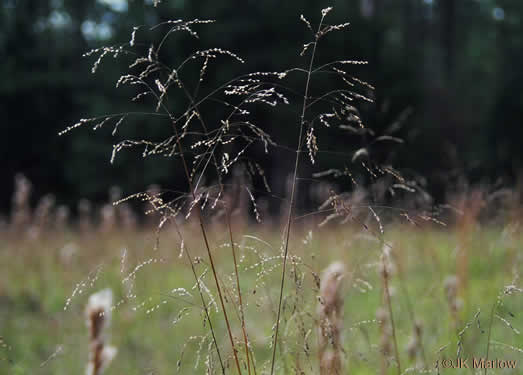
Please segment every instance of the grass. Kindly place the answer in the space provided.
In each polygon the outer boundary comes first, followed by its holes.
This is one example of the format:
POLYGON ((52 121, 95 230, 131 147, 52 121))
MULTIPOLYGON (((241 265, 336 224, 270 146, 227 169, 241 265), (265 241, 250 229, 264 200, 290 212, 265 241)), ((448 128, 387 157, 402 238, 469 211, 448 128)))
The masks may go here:
MULTIPOLYGON (((194 51, 172 67, 160 60, 173 32, 197 39, 197 30, 213 20, 168 21, 152 27, 136 27, 128 43, 91 50, 85 56, 98 56, 91 71, 99 69, 105 56, 130 58, 129 71, 117 80, 117 86, 128 85, 139 90, 131 101, 153 101, 154 112, 139 111, 110 114, 82 119, 59 134, 90 124, 95 131, 113 122, 115 142, 111 162, 121 151, 138 147, 144 157, 173 157, 186 177, 181 191, 157 188, 121 199, 102 209, 100 231, 88 224, 93 214, 87 206, 79 209, 79 232, 67 232, 65 217, 59 225, 50 200, 41 204, 33 211, 30 206, 30 183, 22 176, 17 177, 11 218, 0 253, 0 260, 9 266, 0 278, 6 326, 2 328, 2 364, 9 373, 77 373, 86 367, 88 342, 85 311, 88 296, 107 287, 113 291, 111 339, 91 330, 92 343, 105 342, 120 351, 106 372, 117 374, 213 373, 264 374, 369 373, 392 374, 445 372, 434 364, 454 357, 506 359, 522 354, 518 311, 522 311, 519 282, 521 237, 513 230, 478 229, 483 195, 475 194, 460 206, 462 220, 449 229, 432 212, 432 201, 417 178, 404 178, 398 170, 373 158, 373 146, 380 142, 404 142, 389 133, 379 136, 365 127, 357 105, 373 102, 373 86, 353 76, 347 69, 367 62, 358 60, 323 61, 318 47, 328 33, 343 31, 349 23, 330 25, 325 18, 332 8, 324 8, 315 27, 302 15, 300 19, 311 35, 301 54, 305 64, 279 72, 252 72, 235 77, 212 89, 204 84, 207 71, 217 58, 227 58, 237 64, 245 61, 231 51, 215 48, 194 51), (256 155, 249 150, 259 144, 265 153, 275 148, 290 153, 292 164, 285 192, 273 192, 256 155), (165 140, 125 139, 119 129, 133 116, 146 116, 170 131, 165 140), (294 116, 295 148, 278 143, 285 138, 257 115, 266 109, 294 116), (154 231, 139 227, 128 202, 132 197, 146 202, 160 222, 154 231), (276 198, 282 207, 279 217, 266 212, 267 223, 249 226, 249 210, 259 219, 258 197, 276 198), (330 150, 322 140, 326 132, 347 136, 348 132, 371 141, 351 143, 354 149, 330 150), (340 156, 344 170, 317 163, 326 153, 340 156), (309 193, 315 196, 315 210, 304 215, 299 199, 309 193), (141 42, 143 34, 164 29, 164 38, 148 46, 141 42), (385 209, 392 197, 398 197, 412 209, 385 209), (355 184, 349 192, 341 192, 332 179, 342 178, 355 184), (319 277, 332 262, 339 262, 330 276, 319 277), (394 225, 403 216, 407 224, 394 225), (183 110, 173 103, 187 103, 183 110)), ((104 319, 90 313, 92 327, 104 319)), ((102 347, 91 346, 91 353, 103 353, 102 347)))
MULTIPOLYGON (((158 250, 154 251, 155 236, 153 231, 119 232, 83 236, 72 233, 45 237, 39 241, 12 239, 2 243, 0 250, 0 263, 9 265, 0 276, 0 316, 2 336, 6 346, 2 350, 2 374, 67 374, 83 372, 87 358, 87 335, 84 313, 87 297, 94 292, 110 286, 115 294, 111 343, 120 351, 105 374, 155 374, 204 372, 210 339, 198 299, 190 269, 179 256, 180 244, 172 228, 164 232, 158 250), (142 267, 135 275, 132 299, 122 280, 139 264, 152 257, 159 260, 142 267), (78 250, 68 259, 60 254, 64 246, 72 243, 78 250), (78 283, 83 281, 87 284, 73 297, 66 311, 63 307, 78 283), (193 295, 183 297, 170 291, 183 287, 193 295), (181 312, 182 319, 173 324, 181 312), (87 279, 98 276, 92 283, 87 279), (127 254, 122 258, 123 247, 127 254)), ((301 262, 289 260, 288 289, 282 308, 282 360, 276 373, 294 373, 298 361, 304 373, 314 373, 317 365, 315 319, 318 292, 312 272, 318 273, 332 261, 343 261, 349 268, 345 292, 343 346, 347 368, 350 374, 374 374, 381 357, 379 350, 380 336, 375 314, 382 300, 376 261, 381 246, 359 230, 333 228, 304 244, 307 232, 301 231, 292 236, 291 245, 301 262), (301 330, 312 330, 304 341, 301 330)), ((457 236, 453 230, 427 229, 407 229, 399 227, 386 232, 385 240, 393 243, 396 254, 401 261, 405 285, 416 315, 423 327, 422 342, 431 368, 438 358, 455 358, 458 340, 447 304, 443 284, 444 277, 455 273, 457 236)), ((468 301, 459 311, 459 331, 480 311, 479 318, 464 332, 462 357, 485 356, 490 310, 501 290, 512 283, 511 269, 521 270, 521 260, 516 264, 508 263, 507 246, 523 246, 521 237, 508 244, 500 230, 475 231, 471 244, 468 301)), ((265 265, 282 264, 277 252, 251 237, 243 237, 238 247, 240 276, 243 284, 246 327, 254 354, 257 373, 267 373, 270 367, 272 326, 276 312, 280 280, 277 267, 257 281, 259 267, 249 268, 258 262, 252 251, 278 258, 275 262, 267 261, 265 265)), ((416 360, 409 360, 405 349, 412 332, 412 322, 396 275, 392 274, 390 288, 400 358, 405 369, 413 368, 416 360)), ((498 318, 494 317, 489 358, 522 360, 523 339, 498 318)), ((229 250, 225 246, 215 254, 228 304, 234 299, 234 283, 229 250)), ((521 330, 523 303, 521 296, 508 296, 496 315, 506 318, 514 328, 521 330)), ((227 329, 212 305, 210 309, 219 345, 226 347, 227 329)), ((259 233, 253 228, 250 235, 263 238, 277 247, 279 240, 277 233, 259 233)), ((209 233, 218 243, 228 244, 227 236, 216 226, 209 233)), ((197 228, 189 228, 194 234, 193 256, 204 255, 203 249, 197 250, 197 228)), ((231 354, 224 351, 228 365, 233 366, 231 354)), ((196 269, 201 273, 207 266, 203 260, 196 269)), ((210 285, 213 281, 208 274, 202 280, 210 285)), ((241 340, 241 331, 234 330, 235 339, 241 340)), ((395 373, 394 363, 389 363, 388 372, 395 373)), ((454 368, 451 373, 469 373, 454 368)), ((505 373, 518 374, 520 369, 505 373)))

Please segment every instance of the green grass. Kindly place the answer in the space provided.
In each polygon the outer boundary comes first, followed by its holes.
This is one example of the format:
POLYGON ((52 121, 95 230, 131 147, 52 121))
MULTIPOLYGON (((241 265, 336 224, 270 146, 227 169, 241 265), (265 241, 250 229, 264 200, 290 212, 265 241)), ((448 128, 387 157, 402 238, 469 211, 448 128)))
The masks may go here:
MULTIPOLYGON (((88 295, 109 286, 114 291, 114 304, 123 301, 114 309, 110 342, 120 350, 105 374, 182 374, 205 373, 205 362, 210 342, 208 335, 199 351, 200 337, 209 334, 196 290, 191 290, 195 282, 185 257, 179 258, 180 244, 174 232, 167 230, 161 234, 159 248, 154 251, 155 237, 153 230, 129 233, 88 234, 58 233, 35 240, 3 233, 0 245, 0 335, 5 343, 0 349, 0 374, 84 374, 87 357, 87 334, 84 311, 88 295), (136 274, 132 291, 136 298, 128 298, 128 284, 121 281, 139 264, 151 258, 161 260, 143 266, 136 274), (193 295, 181 298, 171 295, 173 288, 185 288, 193 295), (77 284, 87 280, 86 285, 72 298, 68 309, 63 309, 77 284), (61 254, 68 243, 77 249, 69 260, 61 254), (176 324, 172 324, 183 308, 187 314, 176 324), (127 250, 122 264, 122 249, 127 250), (98 274, 91 286, 89 279, 98 274)), ((334 227, 313 233, 312 241, 304 243, 307 230, 296 231, 290 243, 290 254, 301 257, 295 267, 290 263, 282 315, 281 340, 276 373, 294 373, 297 367, 308 374, 317 373, 315 313, 318 293, 312 272, 318 273, 333 260, 342 260, 349 270, 345 291, 344 342, 347 374, 377 374, 380 368, 379 327, 376 321, 376 311, 382 302, 382 291, 377 266, 381 249, 380 243, 361 230, 334 227), (356 280, 366 280, 371 288, 356 280), (309 347, 305 348, 304 333, 309 347)), ((452 322, 443 286, 445 277, 456 273, 456 250, 459 245, 457 233, 451 229, 410 229, 404 226, 389 229, 385 234, 385 241, 393 245, 405 281, 401 285, 398 273, 392 274, 390 284, 398 345, 403 369, 413 368, 416 363, 408 359, 406 347, 413 330, 408 305, 409 299, 415 316, 423 324, 423 343, 430 369, 438 358, 456 358, 458 337, 452 322)), ((523 242, 519 236, 508 236, 500 230, 484 228, 471 233, 468 245, 469 256, 468 285, 459 314, 458 331, 480 311, 479 318, 464 332, 462 358, 485 356, 491 307, 505 286, 511 284, 516 273, 523 271, 521 253, 523 242)), ((278 256, 280 234, 254 228, 249 233, 266 241, 271 247, 251 237, 237 238, 241 258, 240 279, 244 299, 247 330, 256 359, 257 374, 266 373, 270 368, 271 330, 275 320, 281 264, 281 259, 264 261, 267 272, 259 281, 259 256, 278 256)), ((489 358, 518 360, 518 368, 511 371, 492 370, 488 373, 519 374, 523 369, 523 338, 496 317, 493 322, 491 341, 503 343, 491 345, 489 358)), ((236 340, 241 341, 239 320, 234 308, 235 295, 230 252, 225 231, 215 227, 211 234, 222 283, 226 290, 227 304, 236 340)), ((521 294, 503 297, 503 305, 495 312, 518 330, 523 332, 523 299, 521 294)), ((222 314, 211 307, 211 316, 223 356, 228 358, 228 373, 235 373, 222 314)), ((191 255, 203 257, 197 269, 200 274, 207 267, 205 253, 197 230, 187 223, 184 233, 191 255)), ((211 277, 208 273, 203 279, 216 299, 211 277)), ((440 372, 452 374, 473 373, 469 370, 449 369, 440 372)), ((392 357, 388 373, 396 373, 392 357)), ((238 344, 241 359, 245 359, 242 345, 238 344)), ((218 374, 219 367, 214 355, 214 366, 218 374)))

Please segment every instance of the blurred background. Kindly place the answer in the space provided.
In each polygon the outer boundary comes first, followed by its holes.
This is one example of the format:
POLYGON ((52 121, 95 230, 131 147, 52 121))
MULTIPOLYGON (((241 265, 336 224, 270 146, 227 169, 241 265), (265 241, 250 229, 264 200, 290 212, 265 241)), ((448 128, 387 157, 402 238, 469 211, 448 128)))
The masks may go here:
MULTIPOLYGON (((127 91, 115 89, 115 83, 128 67, 129 60, 106 59, 95 74, 90 73, 95 58, 81 56, 91 48, 128 42, 134 25, 152 26, 168 19, 215 18, 216 24, 199 27, 200 41, 172 38, 164 59, 167 63, 176 61, 198 47, 221 47, 237 53, 247 61, 242 67, 223 58, 209 71, 206 84, 213 87, 247 71, 273 71, 306 64, 298 54, 310 37, 299 17, 303 13, 314 25, 318 22, 320 9, 334 6, 329 23, 351 22, 351 26, 323 44, 320 52, 326 61, 334 58, 367 60, 370 64, 355 68, 355 74, 375 86, 375 103, 362 109, 366 125, 380 133, 392 128, 406 142, 386 152, 386 161, 425 178, 427 189, 437 201, 444 201, 448 190, 469 184, 516 185, 523 160, 521 119, 523 114, 523 29, 523 2, 518 0, 421 0, 265 1, 165 0, 155 7, 152 0, 3 0, 0 10, 0 113, 2 120, 2 134, 0 138, 1 166, 3 182, 0 186, 0 213, 7 215, 11 207, 16 173, 23 173, 31 182, 33 204, 46 194, 53 194, 58 204, 74 207, 82 197, 95 202, 107 202, 109 186, 120 186, 124 195, 140 191, 150 185, 175 186, 182 178, 182 170, 169 159, 143 159, 139 152, 123 152, 112 166, 109 162, 114 140, 109 129, 92 134, 89 126, 59 138, 58 132, 84 118, 132 109, 127 91)), ((150 118, 132 119, 123 135, 130 138, 153 138, 163 134, 150 118)), ((274 124, 269 112, 263 120, 275 127, 282 143, 294 147, 296 127, 274 124)), ((269 180, 281 178, 277 170, 285 165, 275 152, 264 161, 269 180)), ((335 137, 329 140, 329 146, 345 148, 346 140, 335 137)), ((150 41, 141 36, 140 42, 147 46, 150 41)))

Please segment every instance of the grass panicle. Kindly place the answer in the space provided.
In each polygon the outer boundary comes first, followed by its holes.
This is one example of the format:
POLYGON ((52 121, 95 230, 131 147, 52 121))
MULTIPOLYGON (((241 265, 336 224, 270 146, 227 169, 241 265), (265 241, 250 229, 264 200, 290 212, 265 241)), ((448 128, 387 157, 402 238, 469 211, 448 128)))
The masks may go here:
MULTIPOLYGON (((355 76, 356 71, 365 68, 366 61, 340 56, 328 61, 321 50, 332 34, 346 30, 350 23, 330 24, 331 6, 310 19, 302 14, 297 21, 309 35, 295 55, 298 62, 277 71, 249 71, 241 54, 218 46, 206 46, 200 29, 215 27, 212 19, 168 20, 154 26, 134 26, 127 42, 93 49, 84 55, 93 60, 92 74, 103 68, 111 56, 127 63, 115 82, 116 89, 128 92, 130 101, 129 111, 91 115, 66 128, 60 135, 85 128, 108 133, 114 140, 110 163, 130 151, 150 159, 167 158, 180 172, 176 187, 154 184, 128 196, 126 186, 108 188, 105 201, 78 200, 76 208, 71 211, 49 194, 34 201, 31 181, 22 174, 16 175, 10 216, 0 228, 28 263, 6 271, 9 276, 26 275, 26 268, 46 276, 37 281, 29 274, 27 282, 5 297, 0 287, 0 300, 10 311, 28 309, 37 314, 49 311, 54 305, 35 297, 52 281, 56 299, 65 296, 64 327, 69 333, 75 325, 72 317, 87 295, 102 285, 111 287, 88 297, 86 314, 89 333, 88 375, 101 375, 117 352, 109 343, 108 327, 114 314, 119 359, 110 368, 120 374, 135 371, 222 374, 333 374, 433 372, 432 364, 457 349, 458 355, 480 353, 490 359, 496 349, 521 354, 520 323, 512 312, 522 306, 510 296, 521 295, 518 220, 515 207, 489 250, 474 237, 490 239, 496 235, 480 231, 484 213, 503 196, 514 206, 516 193, 491 193, 479 189, 441 206, 430 196, 424 177, 392 165, 388 147, 406 145, 399 132, 414 109, 408 108, 396 116, 392 124, 378 124, 382 132, 367 127, 365 121, 374 104, 374 85, 355 76), (488 273, 483 259, 493 259, 492 288, 507 285, 491 307, 472 310, 476 283, 485 287, 485 297, 492 289, 478 276, 488 273), (128 127, 138 122, 159 128, 155 138, 144 135, 126 136, 128 127), (215 65, 224 62, 243 74, 229 77, 218 73, 215 65), (173 43, 187 40, 192 50, 180 57, 173 43), (328 143, 332 137, 347 137, 343 148, 335 149, 328 143), (34 251, 36 245, 55 255, 51 262, 34 251), (276 154, 279 169, 268 170, 267 156, 276 154), (484 330, 479 311, 491 311, 484 330), (24 300, 12 310, 12 294, 24 300), (447 305, 449 314, 431 314, 447 305), (159 319, 152 324, 141 324, 143 319, 159 319), (511 283, 504 276, 515 269, 511 283), (162 60, 174 54, 170 63, 162 60)), ((41 365, 60 373, 57 360, 74 361, 70 336, 41 365)), ((0 353, 4 357, 20 356, 16 349, 0 353)))

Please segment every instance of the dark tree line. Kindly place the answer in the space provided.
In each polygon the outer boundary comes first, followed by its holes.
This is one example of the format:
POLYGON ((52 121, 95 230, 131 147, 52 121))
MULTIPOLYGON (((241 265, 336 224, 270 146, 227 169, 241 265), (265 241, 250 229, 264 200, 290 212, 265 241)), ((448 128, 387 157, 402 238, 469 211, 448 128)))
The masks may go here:
MULTIPOLYGON (((106 130, 94 135, 86 129, 61 138, 56 133, 81 118, 130 108, 125 91, 114 90, 114 84, 125 67, 125 61, 107 59, 95 76, 90 74, 92 59, 80 57, 89 48, 128 41, 133 25, 151 25, 172 18, 209 18, 217 20, 216 24, 199 29, 201 46, 218 46, 235 51, 248 61, 244 66, 220 65, 209 72, 207 83, 211 88, 235 75, 254 70, 279 70, 303 63, 299 55, 306 33, 298 17, 302 12, 313 21, 321 8, 334 5, 333 22, 351 21, 350 30, 329 40, 320 52, 326 61, 335 58, 367 59, 370 64, 354 73, 376 86, 375 105, 364 108, 365 123, 379 133, 402 121, 397 134, 406 140, 402 146, 383 150, 383 159, 427 177, 437 196, 442 197, 447 184, 463 180, 475 182, 492 181, 501 176, 511 183, 517 177, 523 161, 521 120, 523 113, 523 72, 520 66, 523 56, 522 22, 523 2, 515 0, 350 0, 323 2, 311 1, 212 1, 164 0, 157 8, 145 1, 4 0, 0 9, 0 51, 1 61, 0 108, 2 123, 0 142, 3 183, 0 187, 0 209, 9 210, 14 174, 25 173, 34 183, 36 197, 52 191, 63 203, 71 204, 83 196, 97 201, 106 198, 108 187, 119 184, 127 194, 137 191, 152 183, 175 187, 180 174, 178 166, 165 159, 144 160, 134 153, 123 153, 112 166, 108 162, 114 141, 106 130)), ((123 131, 126 136, 162 136, 164 130, 154 126, 148 118, 132 119, 123 131)), ((194 41, 173 39, 163 59, 173 63, 193 48, 194 41)), ((280 159, 275 152, 265 165, 271 178, 279 178, 280 159)), ((282 144, 293 144, 294 133, 290 126, 281 126, 279 139, 282 144)), ((333 136, 328 142, 342 146, 345 141, 333 136)), ((328 160, 324 163, 350 164, 350 160, 328 160)), ((277 121, 267 112, 263 121, 277 121)))

